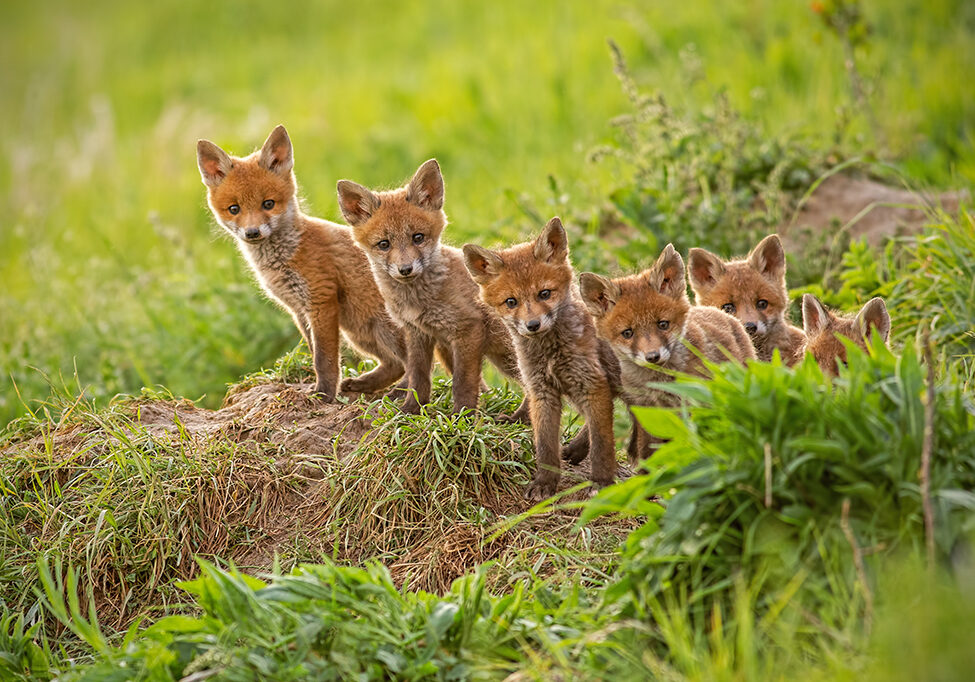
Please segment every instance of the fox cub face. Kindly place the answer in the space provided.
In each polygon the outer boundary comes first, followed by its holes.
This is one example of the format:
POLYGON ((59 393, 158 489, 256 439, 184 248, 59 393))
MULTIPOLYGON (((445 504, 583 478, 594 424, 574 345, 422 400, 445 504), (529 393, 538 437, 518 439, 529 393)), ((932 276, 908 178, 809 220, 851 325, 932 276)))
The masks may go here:
POLYGON ((511 331, 524 337, 540 335, 550 330, 557 321, 560 307, 570 300, 573 272, 568 257, 567 237, 560 219, 554 216, 547 224, 541 235, 532 242, 522 244, 500 251, 493 251, 471 244, 464 245, 465 262, 472 277, 480 286, 482 300, 496 311, 511 331))
POLYGON ((353 228, 354 237, 375 267, 397 281, 408 281, 423 273, 439 250, 439 240, 447 220, 443 209, 445 188, 439 164, 434 158, 421 165, 407 185, 396 190, 375 192, 349 180, 340 180, 337 185, 339 205, 345 219, 353 228))
POLYGON ((208 190, 208 203, 216 219, 230 234, 244 242, 257 243, 269 237, 282 225, 293 221, 297 207, 295 179, 293 173, 293 151, 290 139, 284 127, 278 125, 271 133, 260 150, 244 158, 232 157, 212 142, 203 139, 198 142, 198 163, 202 179, 208 190))
POLYGON ((686 291, 684 262, 672 245, 668 244, 651 268, 640 274, 611 280, 592 273, 582 273, 580 280, 582 297, 595 319, 599 335, 609 342, 618 355, 641 365, 651 364, 666 365, 681 343, 690 306, 686 291))
POLYGON ((754 337, 762 338, 769 334, 777 325, 783 324, 789 301, 785 278, 786 269, 785 254, 778 236, 773 234, 762 240, 744 261, 725 262, 717 256, 703 249, 693 248, 689 251, 688 267, 691 286, 695 293, 697 305, 719 308, 739 319, 747 332, 754 337))
POLYGON ((804 294, 802 306, 804 331, 807 337, 806 350, 811 353, 824 373, 835 376, 838 372, 839 363, 847 364, 846 347, 837 336, 843 336, 851 340, 862 349, 867 350, 867 340, 878 333, 885 343, 888 342, 891 325, 889 313, 882 298, 874 298, 867 302, 855 317, 841 317, 827 310, 820 300, 811 294, 804 294))

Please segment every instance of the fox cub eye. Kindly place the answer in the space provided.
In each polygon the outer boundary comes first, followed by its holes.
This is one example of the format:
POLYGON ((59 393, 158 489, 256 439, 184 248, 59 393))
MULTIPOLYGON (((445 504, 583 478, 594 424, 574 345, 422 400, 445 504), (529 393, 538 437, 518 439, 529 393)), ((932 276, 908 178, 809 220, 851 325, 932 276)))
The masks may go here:
POLYGON ((550 298, 551 294, 551 290, 546 289, 539 292, 538 297, 541 300, 546 300, 550 298))
POLYGON ((377 248, 382 251, 387 251, 390 247, 390 242, 384 239, 377 243, 377 248))
POLYGON ((625 339, 629 339, 633 336, 633 332, 631 328, 627 328, 621 331, 621 336, 625 339))
POLYGON ((233 204, 228 207, 228 212, 232 215, 236 215, 240 212, 240 208, 238 204, 233 204))
POLYGON ((512 309, 516 307, 518 303, 516 299, 512 297, 510 297, 505 300, 505 305, 510 309, 512 309))
POLYGON ((424 240, 424 234, 420 233, 417 233, 412 236, 412 240, 414 244, 421 244, 424 240))
POLYGON ((657 325, 660 330, 667 330, 669 327, 669 321, 665 320, 662 320, 658 321, 657 325))
POLYGON ((762 310, 766 309, 768 306, 768 301, 764 299, 759 299, 761 300, 758 300, 756 305, 757 309, 762 310))
POLYGON ((736 309, 735 305, 731 303, 727 303, 722 305, 722 309, 725 313, 733 315, 735 313, 736 309))
POLYGON ((275 204, 275 201, 271 199, 267 199, 262 202, 262 206, 264 210, 269 210, 273 208, 275 204))

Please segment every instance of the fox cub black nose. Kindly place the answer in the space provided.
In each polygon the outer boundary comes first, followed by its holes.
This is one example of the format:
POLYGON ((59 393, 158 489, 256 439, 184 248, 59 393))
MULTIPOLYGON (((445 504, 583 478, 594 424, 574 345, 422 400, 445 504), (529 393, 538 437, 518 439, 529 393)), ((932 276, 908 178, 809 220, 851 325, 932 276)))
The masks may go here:
POLYGON ((753 334, 757 331, 757 323, 753 322, 748 322, 744 324, 745 329, 748 333, 753 334))
POLYGON ((413 269, 412 265, 407 265, 403 266, 399 266, 399 273, 404 276, 408 275, 412 273, 413 269))
POLYGON ((657 350, 646 354, 646 360, 649 362, 654 363, 658 362, 660 358, 660 354, 657 350))
POLYGON ((525 324, 528 330, 533 332, 538 330, 541 326, 539 320, 532 320, 525 324))
POLYGON ((246 238, 250 239, 254 239, 260 236, 260 228, 247 228, 245 231, 246 238))

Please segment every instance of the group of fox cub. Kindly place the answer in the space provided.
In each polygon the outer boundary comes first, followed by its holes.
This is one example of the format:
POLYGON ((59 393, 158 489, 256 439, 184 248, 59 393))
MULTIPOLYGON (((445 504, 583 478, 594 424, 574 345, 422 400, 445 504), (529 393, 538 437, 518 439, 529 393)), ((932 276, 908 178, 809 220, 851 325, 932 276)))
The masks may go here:
MULTIPOLYGON (((804 330, 788 324, 785 252, 776 234, 764 238, 745 260, 726 261, 702 249, 690 249, 687 269, 681 256, 670 244, 647 271, 614 279, 584 272, 577 283, 570 260, 566 233, 558 216, 551 219, 536 239, 498 251, 467 243, 462 250, 440 243, 445 224, 443 179, 436 159, 425 162, 403 188, 378 192, 344 179, 337 186, 340 209, 351 228, 305 215, 298 204, 292 144, 283 126, 276 127, 260 150, 244 158, 231 156, 210 141, 198 142, 198 162, 214 217, 233 236, 267 293, 289 311, 313 355, 317 394, 332 401, 338 391, 372 394, 398 382, 389 393, 405 398, 401 409, 415 414, 430 398, 433 355, 452 376, 453 411, 477 407, 483 357, 525 388, 525 400, 508 419, 532 422, 538 466, 525 496, 537 500, 554 494, 560 478, 560 457, 574 463, 591 456, 591 479, 597 488, 612 483, 616 472, 612 403, 618 396, 628 405, 669 405, 670 395, 649 385, 670 380, 675 372, 705 375, 704 362, 770 360, 775 350, 791 366, 809 352, 826 372, 834 373, 846 350, 837 333, 862 346, 872 332, 887 340, 891 322, 882 298, 869 301, 855 318, 838 317, 808 293, 802 300, 804 330), (379 361, 375 370, 339 383, 339 331, 354 347, 379 361), (560 420, 564 396, 585 416, 585 426, 569 444, 560 447, 560 420), (689 302, 686 279, 695 293, 697 306, 689 302)), ((635 461, 652 454, 652 438, 635 422, 628 455, 635 461)))

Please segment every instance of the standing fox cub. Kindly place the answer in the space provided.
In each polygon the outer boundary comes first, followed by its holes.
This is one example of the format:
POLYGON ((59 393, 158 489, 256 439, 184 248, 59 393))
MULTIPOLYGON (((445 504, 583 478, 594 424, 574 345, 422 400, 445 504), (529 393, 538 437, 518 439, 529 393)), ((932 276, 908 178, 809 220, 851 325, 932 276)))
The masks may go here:
POLYGON ((879 334, 884 343, 888 342, 891 326, 890 316, 883 299, 876 297, 867 302, 855 317, 839 316, 827 310, 820 300, 811 294, 804 294, 802 307, 804 328, 807 338, 805 350, 811 354, 825 374, 835 376, 838 372, 838 362, 846 363, 846 347, 837 336, 843 336, 852 341, 863 350, 867 350, 867 340, 874 333, 879 334))
MULTIPOLYGON (((588 433, 588 451, 591 456, 591 479, 599 487, 611 484, 616 473, 615 446, 613 430, 613 400, 619 389, 619 366, 609 347, 597 338, 593 322, 580 298, 570 262, 566 235, 559 217, 554 217, 536 240, 499 251, 492 251, 470 244, 464 246, 467 268, 479 285, 482 300, 493 308, 511 331, 518 354, 518 362, 530 405, 537 459, 536 473, 526 492, 528 499, 542 499, 555 493, 560 479, 560 422, 563 395, 567 397, 585 417, 586 424, 582 434, 588 433)), ((581 449, 570 447, 568 451, 573 453, 581 449)))
MULTIPOLYGON (((443 209, 445 189, 440 167, 432 158, 421 166, 407 185, 396 190, 375 192, 348 180, 339 181, 337 187, 340 209, 353 230, 355 238, 367 255, 390 314, 404 327, 407 341, 406 387, 411 391, 401 409, 415 414, 430 398, 432 361, 435 349, 448 370, 452 372, 453 410, 476 409, 481 383, 482 358, 486 356, 505 375, 515 380, 520 380, 515 352, 506 329, 487 307, 477 299, 477 287, 466 270, 460 250, 441 244, 440 238, 448 220, 443 209)), ((523 404, 511 419, 524 419, 528 409, 523 404)))
POLYGON ((291 142, 283 125, 274 129, 260 150, 244 158, 232 157, 209 140, 198 141, 198 162, 204 185, 208 188, 208 203, 218 222, 232 235, 269 296, 290 311, 313 356, 316 379, 315 391, 328 401, 333 400, 338 386, 340 328, 355 347, 379 360, 379 366, 358 378, 343 381, 342 391, 373 392, 388 386, 404 374, 400 359, 406 352, 403 334, 388 315, 364 253, 355 245, 348 228, 302 214, 298 203, 291 142))
MULTIPOLYGON (((684 262, 669 243, 651 268, 640 274, 611 280, 592 273, 582 273, 580 280, 582 298, 595 318, 598 334, 609 343, 620 360, 624 398, 628 405, 673 405, 675 400, 671 394, 647 386, 650 382, 672 381, 673 376, 658 369, 704 376, 705 368, 698 354, 715 363, 732 359, 740 363, 756 357, 753 346, 742 324, 732 316, 716 309, 691 305, 687 296, 684 262)), ((634 437, 630 443, 630 456, 635 462, 652 454, 652 439, 634 419, 634 437)))
POLYGON ((778 236, 774 234, 763 239, 744 260, 726 262, 714 254, 699 248, 690 249, 688 260, 689 279, 698 305, 719 308, 739 319, 753 340, 758 360, 769 362, 775 349, 779 349, 782 361, 790 367, 800 359, 805 338, 802 330, 789 324, 785 318, 789 303, 785 277, 786 265, 784 250, 778 236))

